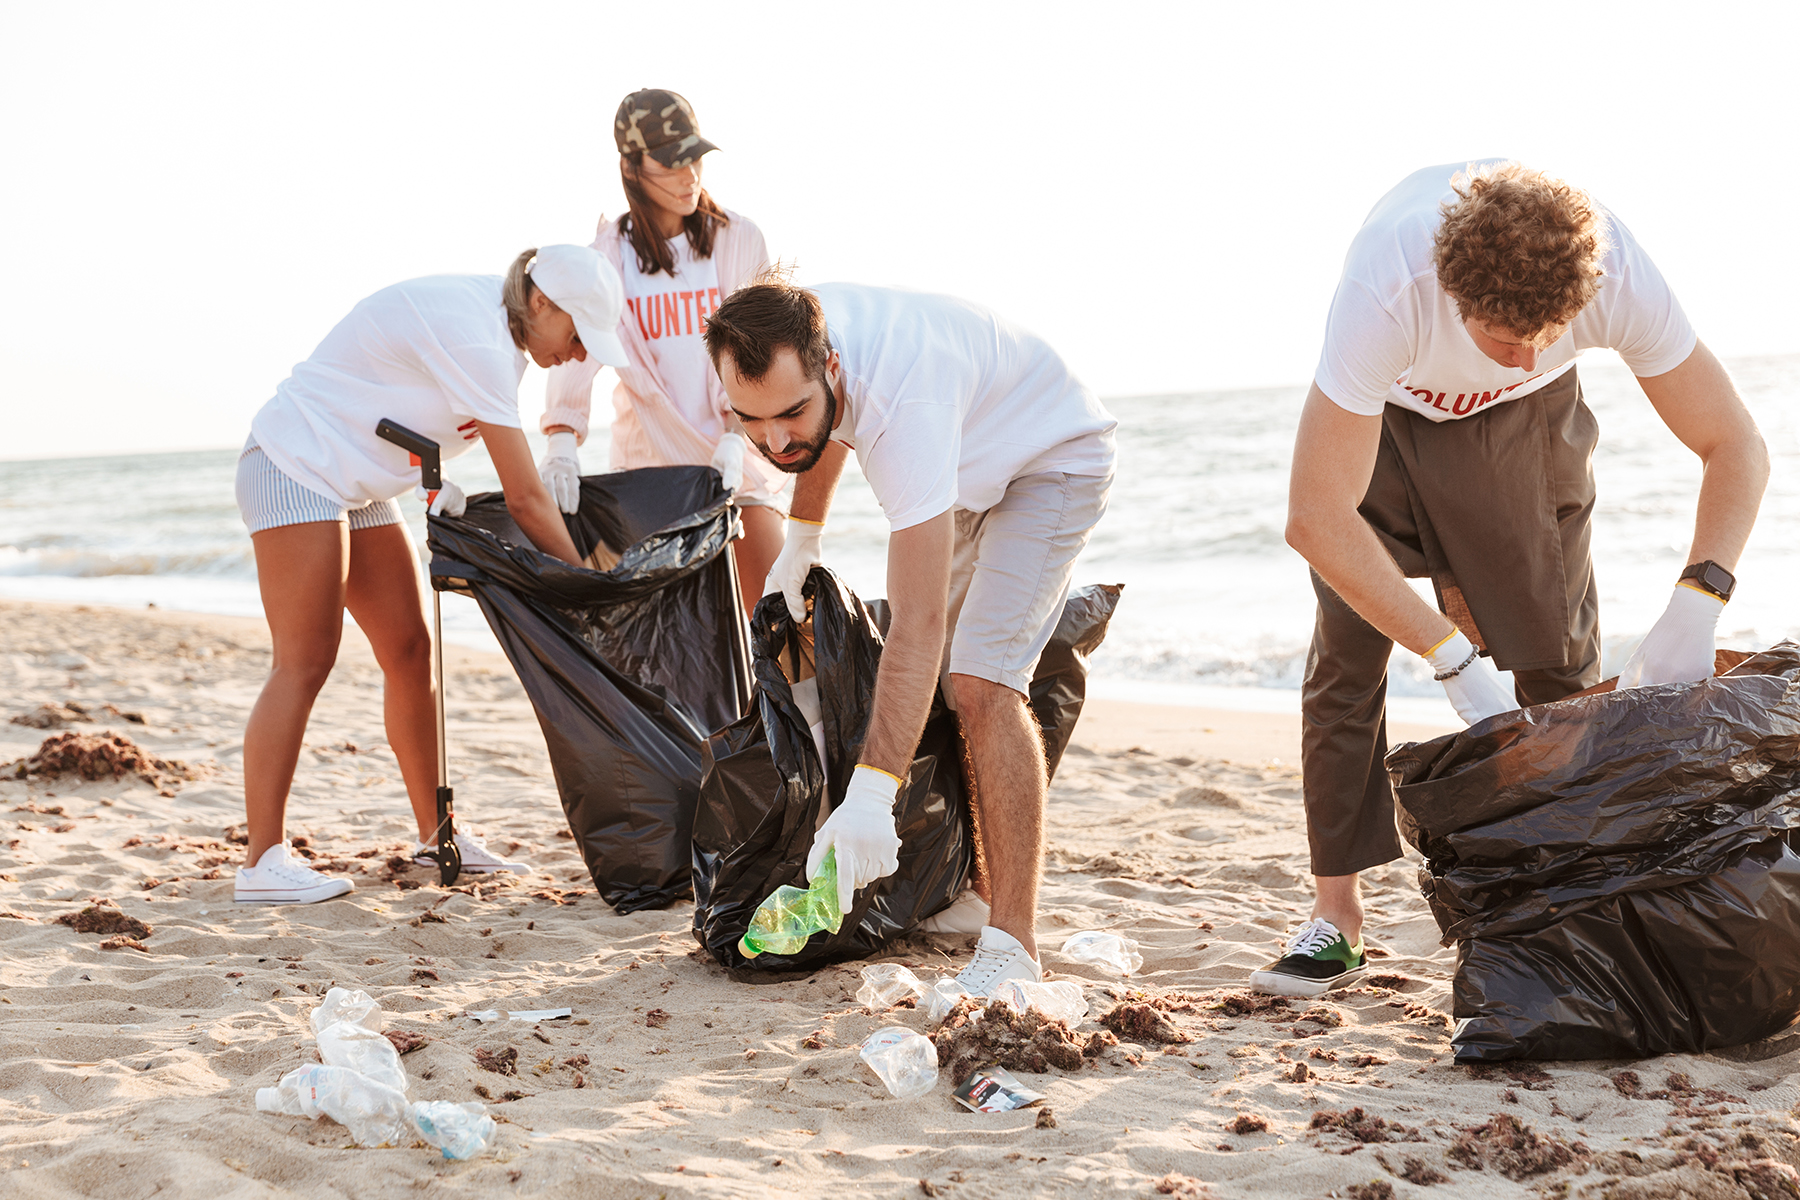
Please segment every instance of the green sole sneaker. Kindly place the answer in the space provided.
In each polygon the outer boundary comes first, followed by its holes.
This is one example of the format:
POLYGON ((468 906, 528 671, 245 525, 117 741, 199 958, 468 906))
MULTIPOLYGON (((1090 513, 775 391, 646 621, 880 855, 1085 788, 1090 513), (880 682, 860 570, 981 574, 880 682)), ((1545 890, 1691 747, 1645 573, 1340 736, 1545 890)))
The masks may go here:
POLYGON ((1250 975, 1249 984, 1252 990, 1268 994, 1308 998, 1350 985, 1367 972, 1367 960, 1362 945, 1350 946, 1334 925, 1322 919, 1315 919, 1300 929, 1287 943, 1282 957, 1250 975))

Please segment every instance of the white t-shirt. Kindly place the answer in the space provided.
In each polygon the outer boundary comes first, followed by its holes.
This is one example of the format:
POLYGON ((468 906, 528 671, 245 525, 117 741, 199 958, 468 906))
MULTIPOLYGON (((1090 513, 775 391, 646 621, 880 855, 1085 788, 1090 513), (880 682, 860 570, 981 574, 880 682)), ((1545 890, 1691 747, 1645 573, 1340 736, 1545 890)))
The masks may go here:
POLYGON ((676 270, 673 277, 666 273, 642 274, 629 238, 621 239, 622 276, 628 309, 625 319, 636 321, 672 403, 699 433, 715 442, 724 433, 724 418, 708 396, 708 379, 715 371, 703 341, 704 319, 721 304, 717 266, 711 258, 695 259, 685 232, 668 242, 675 255, 676 270))
POLYGON ((306 487, 351 506, 397 496, 419 485, 419 472, 406 451, 376 436, 377 423, 385 417, 439 443, 444 461, 465 453, 479 436, 474 420, 520 428, 517 394, 526 361, 507 328, 500 276, 433 276, 392 285, 359 302, 279 388, 251 421, 256 442, 280 470, 306 487))
POLYGON ((1047 343, 981 306, 949 296, 842 283, 818 286, 832 347, 839 352, 849 406, 833 437, 851 447, 894 532, 956 509, 980 512, 996 505, 1013 479, 1049 471, 1101 477, 1113 473, 1115 420, 1047 343))
POLYGON ((1681 364, 1696 346, 1696 335, 1663 277, 1626 227, 1602 208, 1612 246, 1602 261, 1604 275, 1598 295, 1578 315, 1562 338, 1542 353, 1533 372, 1502 366, 1481 352, 1464 326, 1452 298, 1440 288, 1432 260, 1433 242, 1442 219, 1441 205, 1457 200, 1449 181, 1466 163, 1430 167, 1409 176, 1377 203, 1351 244, 1328 318, 1324 347, 1315 378, 1320 389, 1339 406, 1355 414, 1378 415, 1391 402, 1440 421, 1469 416, 1492 403, 1515 399, 1545 386, 1566 371, 1586 348, 1614 348, 1639 377, 1659 375, 1681 364))

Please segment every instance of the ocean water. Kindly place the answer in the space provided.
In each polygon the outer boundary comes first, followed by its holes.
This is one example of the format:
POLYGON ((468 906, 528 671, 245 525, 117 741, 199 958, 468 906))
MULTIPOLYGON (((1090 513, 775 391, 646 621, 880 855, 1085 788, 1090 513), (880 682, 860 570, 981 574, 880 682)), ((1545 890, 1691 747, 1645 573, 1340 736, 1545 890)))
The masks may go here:
MULTIPOLYGON (((1117 698, 1293 712, 1314 610, 1305 564, 1283 541, 1289 456, 1304 389, 1285 387, 1108 400, 1119 419, 1120 470, 1107 513, 1078 567, 1077 582, 1124 583, 1127 588, 1106 644, 1095 657, 1093 690, 1117 698)), ((235 448, 124 457, 0 462, 0 595, 260 616, 252 551, 234 502, 235 448)), ((1615 672, 1660 613, 1687 553, 1700 474, 1698 461, 1664 427, 1627 371, 1618 364, 1585 363, 1582 383, 1602 429, 1596 464, 1600 495, 1594 540, 1608 673, 1615 672)), ((1738 571, 1740 586, 1720 628, 1720 644, 1756 648, 1800 632, 1800 355, 1728 363, 1770 446, 1775 466, 1759 524, 1738 571)), ((885 594, 885 528, 872 496, 852 464, 834 506, 825 541, 826 560, 866 597, 885 594)), ((1448 720, 1449 707, 1419 660, 1401 650, 1394 657, 1392 690, 1397 717, 1448 720)), ((450 595, 445 598, 446 639, 483 648, 497 648, 473 602, 450 595)), ((498 486, 486 454, 478 449, 448 465, 447 473, 470 492, 498 486)), ((607 434, 598 429, 582 452, 588 471, 604 469, 607 434)), ((423 546, 422 504, 402 498, 414 535, 423 546)), ((242 431, 227 430, 220 440, 241 445, 242 431)))

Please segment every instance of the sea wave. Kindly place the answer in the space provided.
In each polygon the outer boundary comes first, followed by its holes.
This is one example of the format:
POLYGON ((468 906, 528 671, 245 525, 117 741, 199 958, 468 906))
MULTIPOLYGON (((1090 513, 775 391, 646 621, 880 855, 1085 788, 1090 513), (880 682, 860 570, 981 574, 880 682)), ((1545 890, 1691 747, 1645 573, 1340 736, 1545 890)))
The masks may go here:
POLYGON ((0 576, 56 576, 78 578, 117 576, 227 576, 254 577, 254 562, 248 546, 184 552, 118 552, 87 548, 31 547, 0 545, 0 576))

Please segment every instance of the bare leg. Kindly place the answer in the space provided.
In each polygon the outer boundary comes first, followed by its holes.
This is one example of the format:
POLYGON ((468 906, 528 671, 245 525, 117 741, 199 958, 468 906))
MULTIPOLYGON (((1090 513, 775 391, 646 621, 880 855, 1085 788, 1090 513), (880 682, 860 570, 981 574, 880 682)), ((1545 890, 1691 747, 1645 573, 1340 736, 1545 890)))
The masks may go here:
POLYGON ((417 551, 404 524, 353 531, 350 535, 351 559, 344 600, 352 615, 368 639, 384 675, 384 721, 389 744, 397 759, 417 823, 420 842, 436 844, 437 745, 435 683, 431 669, 431 641, 423 607, 424 596, 417 551))
POLYGON ((746 614, 751 613, 762 594, 767 575, 785 542, 785 519, 778 511, 764 506, 749 506, 739 510, 745 534, 734 546, 741 595, 746 614))
POLYGON ((991 895, 991 925, 1013 936, 1036 959, 1035 925, 1044 851, 1044 813, 1048 788, 1041 737, 1021 695, 1008 687, 972 676, 951 674, 957 709, 974 761, 991 895))
POLYGON ((1360 895, 1358 873, 1340 876, 1314 876, 1316 896, 1312 914, 1314 918, 1323 918, 1334 924, 1353 947, 1359 940, 1364 918, 1360 895))
POLYGON ((310 522, 265 530, 252 536, 262 599, 273 642, 272 669, 247 722, 244 747, 245 798, 248 836, 247 865, 254 866, 266 850, 284 839, 285 809, 312 704, 333 666, 341 636, 345 581, 350 556, 345 522, 310 522))

